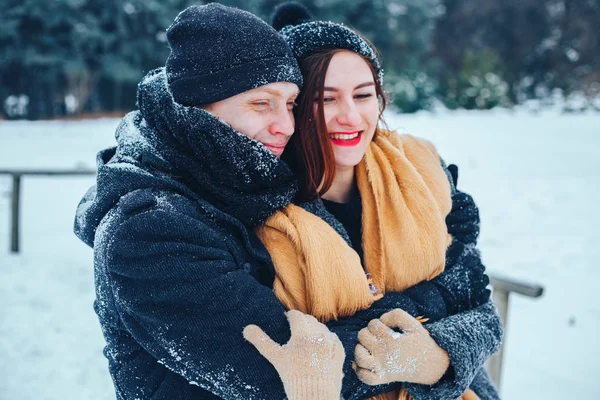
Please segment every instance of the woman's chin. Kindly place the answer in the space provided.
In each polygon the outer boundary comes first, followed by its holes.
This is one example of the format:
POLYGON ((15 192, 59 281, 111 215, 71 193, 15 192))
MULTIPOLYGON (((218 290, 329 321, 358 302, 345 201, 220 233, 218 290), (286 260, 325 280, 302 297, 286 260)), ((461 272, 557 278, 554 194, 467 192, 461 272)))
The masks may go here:
POLYGON ((354 167, 359 164, 363 157, 365 152, 363 151, 356 151, 340 150, 334 149, 336 164, 337 168, 347 168, 354 167))

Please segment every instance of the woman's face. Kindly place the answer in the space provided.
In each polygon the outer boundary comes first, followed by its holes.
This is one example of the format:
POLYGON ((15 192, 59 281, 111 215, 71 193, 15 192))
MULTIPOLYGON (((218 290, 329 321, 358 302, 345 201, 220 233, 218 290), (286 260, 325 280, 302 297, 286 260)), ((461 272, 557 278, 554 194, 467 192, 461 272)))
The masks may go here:
MULTIPOLYGON (((336 53, 332 58, 326 73, 324 89, 324 100, 323 109, 329 137, 333 148, 337 167, 354 167, 361 161, 368 146, 373 138, 377 125, 379 113, 379 107, 374 79, 371 69, 363 58, 351 51, 342 51, 336 53)), ((318 103, 318 94, 316 97, 314 111, 316 114, 318 103)))

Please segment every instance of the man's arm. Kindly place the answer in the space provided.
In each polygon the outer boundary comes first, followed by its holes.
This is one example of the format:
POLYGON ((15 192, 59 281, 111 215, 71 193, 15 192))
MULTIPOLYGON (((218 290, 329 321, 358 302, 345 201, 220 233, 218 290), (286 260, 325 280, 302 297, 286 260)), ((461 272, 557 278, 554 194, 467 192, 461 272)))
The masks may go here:
POLYGON ((281 382, 276 372, 242 337, 243 326, 253 323, 260 325, 269 335, 285 343, 289 338, 289 327, 284 315, 285 311, 269 289, 259 284, 236 262, 223 237, 214 227, 183 214, 157 209, 151 209, 131 216, 120 225, 106 251, 107 260, 115 301, 124 325, 138 343, 158 361, 187 380, 223 398, 281 399, 285 396, 281 382))
MULTIPOLYGON (((250 324, 257 324, 277 343, 288 343, 290 331, 283 307, 270 288, 260 284, 244 269, 245 261, 236 259, 229 239, 213 225, 167 209, 151 209, 128 217, 116 230, 105 253, 115 299, 122 321, 135 340, 158 361, 187 380, 223 398, 268 399, 283 399, 285 395, 281 381, 275 369, 242 335, 243 328, 250 324)), ((345 365, 342 392, 347 400, 359 398, 368 388, 358 380, 349 363, 345 365)), ((341 326, 331 331, 339 335, 347 355, 353 353, 359 328, 341 326)))

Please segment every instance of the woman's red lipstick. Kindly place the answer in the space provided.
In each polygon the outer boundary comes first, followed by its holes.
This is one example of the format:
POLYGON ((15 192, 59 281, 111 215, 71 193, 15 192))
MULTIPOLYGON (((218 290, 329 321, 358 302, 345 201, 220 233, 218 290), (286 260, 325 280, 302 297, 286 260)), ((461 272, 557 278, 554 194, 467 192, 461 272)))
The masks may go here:
POLYGON ((352 131, 350 132, 335 132, 329 133, 331 142, 336 145, 349 147, 357 145, 361 140, 363 131, 352 131))

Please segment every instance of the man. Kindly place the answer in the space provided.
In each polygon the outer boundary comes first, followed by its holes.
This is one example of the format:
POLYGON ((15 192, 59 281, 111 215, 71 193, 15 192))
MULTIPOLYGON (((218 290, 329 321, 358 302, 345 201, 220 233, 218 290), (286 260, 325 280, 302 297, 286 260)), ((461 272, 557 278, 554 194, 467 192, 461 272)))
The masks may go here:
MULTIPOLYGON (((138 110, 127 115, 116 130, 117 147, 99 152, 97 185, 87 193, 78 208, 74 231, 86 244, 93 246, 97 297, 94 304, 107 342, 105 352, 118 399, 283 399, 285 395, 278 373, 242 336, 243 327, 257 323, 275 340, 285 344, 291 335, 284 309, 272 292, 273 270, 269 255, 251 230, 293 199, 297 185, 287 166, 278 159, 294 129, 292 109, 303 78, 287 44, 273 28, 248 12, 213 4, 186 8, 167 31, 171 52, 164 68, 150 72, 138 86, 138 110)), ((363 387, 353 375, 345 388, 358 396, 363 387)), ((358 327, 345 338, 346 352, 352 353, 358 327)))

